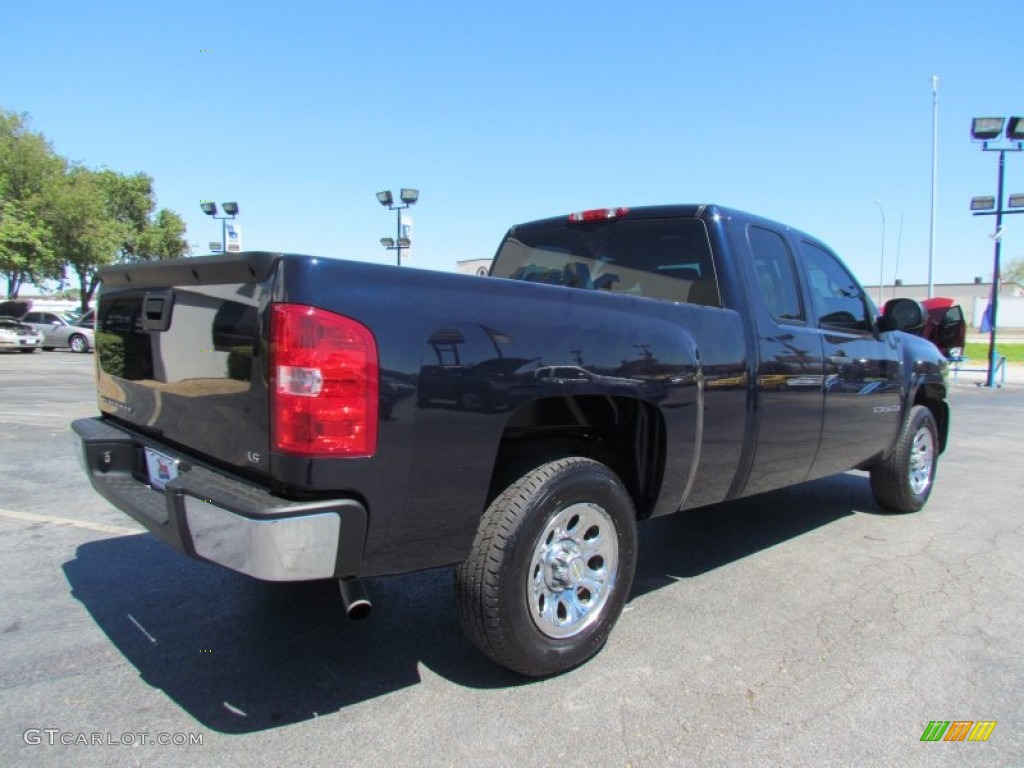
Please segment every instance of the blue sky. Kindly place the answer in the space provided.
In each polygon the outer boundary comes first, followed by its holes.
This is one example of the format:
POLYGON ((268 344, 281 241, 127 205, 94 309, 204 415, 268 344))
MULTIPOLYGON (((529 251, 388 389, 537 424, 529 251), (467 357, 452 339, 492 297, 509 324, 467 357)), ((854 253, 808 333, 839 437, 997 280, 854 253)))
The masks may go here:
MULTIPOLYGON (((997 159, 968 140, 971 116, 1024 114, 1024 82, 1020 74, 1021 16, 1006 5, 924 2, 605 2, 271 2, 48 2, 8 4, 0 30, 0 106, 28 114, 61 154, 86 165, 154 176, 159 205, 181 213, 200 254, 221 230, 198 209, 200 199, 238 200, 246 248, 295 251, 392 264, 378 238, 394 234, 395 214, 380 207, 373 196, 383 188, 418 187, 412 266, 451 270, 457 260, 492 256, 501 235, 513 223, 593 207, 710 201, 758 213, 806 230, 832 245, 866 284, 878 284, 882 252, 880 200, 886 216, 885 279, 891 283, 899 254, 899 275, 906 283, 927 281, 932 119, 931 75, 940 76, 936 282, 991 276, 992 218, 969 216, 970 196, 995 193, 997 159)), ((1008 217, 1003 259, 1024 258, 1024 219, 1008 217)), ((1007 156, 1007 192, 1024 192, 1023 154, 1007 156)))

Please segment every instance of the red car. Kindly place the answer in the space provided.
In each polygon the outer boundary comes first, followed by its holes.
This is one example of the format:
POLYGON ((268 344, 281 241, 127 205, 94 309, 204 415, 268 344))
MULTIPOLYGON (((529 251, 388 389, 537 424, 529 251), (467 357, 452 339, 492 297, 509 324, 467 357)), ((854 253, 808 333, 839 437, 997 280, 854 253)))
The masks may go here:
POLYGON ((955 304, 953 299, 941 297, 935 297, 921 302, 926 310, 928 318, 926 325, 922 333, 923 337, 933 342, 943 353, 948 358, 957 358, 962 356, 966 335, 966 324, 961 306, 955 304))
MULTIPOLYGON (((966 335, 966 324, 961 306, 955 304, 952 298, 936 297, 919 302, 926 312, 925 323, 909 331, 930 341, 949 359, 954 360, 962 356, 966 335)), ((888 314, 892 302, 887 302, 882 311, 883 316, 888 314)), ((905 303, 901 308, 906 309, 905 303)))

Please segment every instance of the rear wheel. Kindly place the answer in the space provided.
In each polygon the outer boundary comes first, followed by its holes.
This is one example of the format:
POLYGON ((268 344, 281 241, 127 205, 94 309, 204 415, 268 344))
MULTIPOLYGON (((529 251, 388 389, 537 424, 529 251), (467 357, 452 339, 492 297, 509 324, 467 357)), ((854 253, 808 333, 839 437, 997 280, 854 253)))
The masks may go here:
POLYGON ((875 501, 884 509, 899 512, 912 512, 920 510, 926 502, 931 492, 937 467, 938 449, 938 431, 934 417, 927 407, 918 405, 912 408, 898 440, 896 448, 887 460, 876 465, 870 469, 871 485, 875 501))
POLYGON ((461 624, 470 640, 493 661, 527 676, 542 676, 563 672, 584 662, 600 651, 619 616, 631 588, 636 562, 636 521, 631 499, 617 476, 604 465, 581 456, 549 462, 520 477, 495 499, 482 518, 470 558, 456 570, 456 592, 461 624))
POLYGON ((72 351, 78 353, 82 353, 87 352, 89 347, 86 338, 78 334, 72 335, 69 340, 69 345, 72 351))

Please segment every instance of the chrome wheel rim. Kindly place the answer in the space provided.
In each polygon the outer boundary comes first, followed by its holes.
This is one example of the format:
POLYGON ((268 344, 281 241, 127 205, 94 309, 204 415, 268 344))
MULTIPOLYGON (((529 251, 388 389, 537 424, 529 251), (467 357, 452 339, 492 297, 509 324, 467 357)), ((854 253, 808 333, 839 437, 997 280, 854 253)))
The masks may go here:
POLYGON ((600 618, 615 587, 618 561, 618 538, 612 518, 601 506, 589 502, 572 504, 553 515, 536 541, 527 576, 526 597, 533 622, 545 636, 561 639, 572 637, 585 630, 600 618))
POLYGON ((84 352, 86 347, 84 339, 77 336, 72 338, 70 346, 74 352, 84 352))
POLYGON ((933 467, 935 454, 934 449, 934 439, 930 430, 925 427, 921 427, 914 436, 911 448, 909 467, 909 482, 912 492, 919 496, 925 492, 931 484, 933 467))

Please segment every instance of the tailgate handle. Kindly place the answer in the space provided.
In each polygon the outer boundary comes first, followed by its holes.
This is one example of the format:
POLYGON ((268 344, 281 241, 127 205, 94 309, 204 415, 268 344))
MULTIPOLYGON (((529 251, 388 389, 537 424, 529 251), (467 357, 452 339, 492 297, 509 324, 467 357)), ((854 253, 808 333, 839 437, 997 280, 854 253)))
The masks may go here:
POLYGON ((162 332, 168 330, 170 326, 174 294, 172 290, 164 290, 160 291, 146 291, 143 302, 142 325, 144 330, 162 332))

